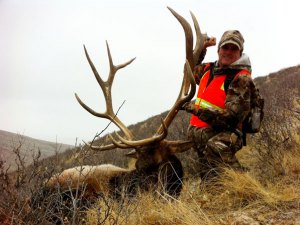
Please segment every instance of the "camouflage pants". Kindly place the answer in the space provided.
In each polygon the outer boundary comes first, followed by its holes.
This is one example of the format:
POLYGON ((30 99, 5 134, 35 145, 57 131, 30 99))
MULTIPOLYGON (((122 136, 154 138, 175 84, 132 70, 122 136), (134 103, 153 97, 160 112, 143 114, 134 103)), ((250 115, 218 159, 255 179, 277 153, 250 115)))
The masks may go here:
POLYGON ((188 129, 188 138, 194 141, 196 150, 198 154, 200 162, 202 168, 201 169, 203 173, 207 173, 209 170, 214 169, 220 165, 227 165, 231 167, 241 167, 235 155, 236 152, 241 149, 243 145, 242 136, 234 132, 228 131, 218 132, 210 128, 198 128, 191 125, 188 129))

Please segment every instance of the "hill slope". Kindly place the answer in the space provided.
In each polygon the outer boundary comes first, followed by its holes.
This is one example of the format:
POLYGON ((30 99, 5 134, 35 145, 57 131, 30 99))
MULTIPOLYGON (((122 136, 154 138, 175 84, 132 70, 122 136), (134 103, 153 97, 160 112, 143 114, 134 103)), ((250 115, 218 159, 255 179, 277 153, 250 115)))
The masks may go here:
POLYGON ((40 140, 25 136, 5 131, 0 130, 0 158, 4 161, 6 166, 13 170, 17 167, 16 163, 17 155, 18 154, 22 157, 27 165, 31 163, 34 155, 37 156, 39 150, 41 153, 41 159, 46 158, 53 155, 57 152, 63 152, 68 149, 72 148, 74 146, 64 144, 51 142, 42 140, 40 140))

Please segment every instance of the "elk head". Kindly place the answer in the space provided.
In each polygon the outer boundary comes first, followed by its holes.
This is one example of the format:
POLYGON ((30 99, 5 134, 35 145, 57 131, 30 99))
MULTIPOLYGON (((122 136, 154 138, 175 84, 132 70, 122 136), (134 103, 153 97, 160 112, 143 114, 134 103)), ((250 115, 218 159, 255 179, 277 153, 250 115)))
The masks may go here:
MULTIPOLYGON (((157 173, 168 161, 173 170, 175 167, 175 172, 182 174, 182 169, 180 161, 176 158, 175 153, 182 152, 190 149, 193 145, 192 141, 180 140, 166 140, 168 129, 183 104, 191 100, 194 96, 196 88, 195 81, 193 77, 192 70, 200 55, 204 45, 204 40, 208 37, 201 33, 197 20, 192 12, 191 14, 196 34, 196 43, 194 48, 193 45, 193 33, 190 24, 181 16, 172 9, 168 7, 168 8, 182 26, 185 34, 186 58, 184 65, 183 79, 180 91, 177 99, 165 118, 163 119, 161 124, 153 136, 141 140, 137 140, 132 132, 123 124, 114 111, 112 104, 112 98, 111 89, 116 74, 118 70, 123 68, 132 63, 136 59, 134 58, 122 64, 114 65, 108 43, 106 43, 110 69, 108 79, 105 81, 101 78, 88 53, 84 45, 85 54, 91 68, 96 79, 102 90, 106 103, 106 112, 96 112, 88 106, 75 94, 76 99, 83 108, 93 115, 97 117, 108 119, 118 127, 123 135, 116 133, 114 135, 109 135, 111 142, 111 144, 100 146, 95 146, 89 142, 89 146, 96 151, 105 151, 118 148, 123 149, 134 149, 126 155, 136 158, 136 170, 145 172, 147 176, 151 172, 149 171, 152 167, 157 173)), ((178 177, 181 179, 182 175, 178 177)))

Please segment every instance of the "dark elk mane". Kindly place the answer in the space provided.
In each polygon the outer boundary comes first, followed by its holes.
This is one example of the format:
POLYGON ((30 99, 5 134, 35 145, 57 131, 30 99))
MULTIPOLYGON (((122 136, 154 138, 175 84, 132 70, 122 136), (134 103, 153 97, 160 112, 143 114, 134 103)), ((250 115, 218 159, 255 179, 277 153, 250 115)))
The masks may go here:
POLYGON ((87 146, 95 151, 107 151, 118 148, 121 149, 134 149, 126 155, 135 158, 136 158, 135 169, 131 170, 121 168, 111 165, 89 166, 85 166, 68 169, 52 177, 45 184, 45 193, 49 194, 57 189, 69 192, 83 185, 87 198, 91 196, 95 197, 102 193, 106 193, 110 196, 117 198, 123 195, 125 190, 125 195, 135 195, 138 190, 146 191, 153 190, 157 191, 162 194, 166 194, 175 198, 179 196, 182 189, 183 172, 182 165, 180 161, 175 154, 180 152, 184 152, 193 147, 193 142, 185 140, 166 140, 168 129, 183 104, 191 100, 195 94, 196 86, 192 71, 199 57, 204 45, 204 40, 208 37, 201 33, 197 20, 193 14, 191 13, 196 35, 196 42, 194 48, 192 28, 189 23, 181 16, 172 9, 168 7, 171 12, 180 23, 185 33, 186 59, 184 63, 184 68, 182 84, 179 93, 178 97, 159 127, 152 137, 137 140, 132 132, 122 122, 114 111, 112 101, 112 96, 111 92, 113 81, 118 70, 123 68, 132 63, 136 59, 134 58, 122 64, 114 65, 108 43, 106 42, 110 70, 109 75, 106 81, 101 78, 89 55, 85 45, 84 50, 87 59, 95 77, 103 93, 106 103, 106 110, 103 112, 97 112, 88 106, 75 94, 76 99, 83 108, 94 116, 107 119, 116 125, 121 130, 121 136, 117 133, 109 136, 111 143, 106 145, 95 146, 89 142, 87 146))

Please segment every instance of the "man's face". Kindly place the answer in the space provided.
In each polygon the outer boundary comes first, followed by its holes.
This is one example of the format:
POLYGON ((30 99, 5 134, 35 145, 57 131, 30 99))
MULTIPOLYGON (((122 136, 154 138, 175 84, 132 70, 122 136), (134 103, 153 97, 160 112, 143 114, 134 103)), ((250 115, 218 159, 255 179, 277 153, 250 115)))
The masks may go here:
POLYGON ((241 56, 241 54, 239 48, 235 45, 230 43, 225 45, 220 48, 218 53, 219 57, 219 63, 220 67, 223 67, 228 66, 239 59, 241 56))

